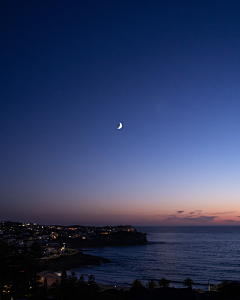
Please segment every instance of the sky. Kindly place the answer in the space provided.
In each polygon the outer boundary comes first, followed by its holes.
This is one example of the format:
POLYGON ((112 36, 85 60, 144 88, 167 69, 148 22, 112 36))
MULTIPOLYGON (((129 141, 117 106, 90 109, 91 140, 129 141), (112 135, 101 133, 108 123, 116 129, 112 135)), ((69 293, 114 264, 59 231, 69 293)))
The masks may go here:
POLYGON ((120 224, 143 225, 238 225, 240 221, 240 22, 240 4, 239 0, 81 0, 43 0, 39 1, 23 0, 2 0, 0 4, 0 70, 0 220, 7 220, 48 224, 116 225, 120 224), (123 125, 122 129, 117 130, 120 121, 123 125))

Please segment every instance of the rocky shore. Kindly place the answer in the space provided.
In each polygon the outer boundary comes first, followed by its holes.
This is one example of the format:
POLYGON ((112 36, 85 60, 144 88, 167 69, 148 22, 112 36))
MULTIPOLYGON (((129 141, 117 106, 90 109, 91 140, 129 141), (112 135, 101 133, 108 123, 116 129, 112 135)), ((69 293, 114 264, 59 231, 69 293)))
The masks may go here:
POLYGON ((75 268, 79 268, 83 267, 87 265, 100 265, 104 263, 108 263, 111 262, 107 259, 102 257, 94 256, 93 256, 89 254, 84 254, 81 252, 80 252, 70 255, 66 255, 46 260, 41 260, 39 263, 38 268, 39 272, 46 270, 55 270, 53 271, 69 270, 75 268))

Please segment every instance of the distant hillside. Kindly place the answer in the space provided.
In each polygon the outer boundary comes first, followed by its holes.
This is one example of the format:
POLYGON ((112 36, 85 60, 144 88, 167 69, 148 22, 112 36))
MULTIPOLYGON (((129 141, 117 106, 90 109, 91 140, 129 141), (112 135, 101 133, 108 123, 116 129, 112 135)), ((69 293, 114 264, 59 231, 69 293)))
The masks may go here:
POLYGON ((130 232, 120 231, 118 232, 106 234, 100 234, 96 237, 94 239, 70 238, 66 238, 65 240, 66 246, 76 248, 83 247, 106 246, 111 246, 132 245, 147 245, 148 243, 145 233, 135 232, 130 232))

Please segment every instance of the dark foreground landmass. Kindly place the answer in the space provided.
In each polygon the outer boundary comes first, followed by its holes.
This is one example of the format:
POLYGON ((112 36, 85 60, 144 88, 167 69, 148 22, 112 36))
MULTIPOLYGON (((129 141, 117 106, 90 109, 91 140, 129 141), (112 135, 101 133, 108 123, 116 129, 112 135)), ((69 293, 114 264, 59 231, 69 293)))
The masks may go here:
POLYGON ((66 270, 93 264, 100 264, 109 262, 109 260, 99 257, 81 253, 73 249, 69 249, 64 254, 57 257, 46 257, 39 256, 42 249, 38 244, 33 244, 32 247, 19 249, 9 245, 4 241, 0 241, 0 299, 5 300, 18 300, 22 299, 35 300, 128 300, 132 299, 139 300, 202 300, 235 300, 240 299, 240 283, 236 282, 224 282, 208 292, 201 292, 201 290, 192 290, 193 281, 189 278, 185 279, 183 283, 189 288, 179 289, 167 287, 170 282, 163 278, 157 283, 150 279, 145 288, 139 280, 134 281, 131 288, 126 290, 125 288, 119 289, 116 288, 104 290, 96 283, 93 275, 90 275, 86 282, 83 276, 78 279, 74 272, 68 276, 66 270), (58 276, 52 283, 48 282, 48 277, 46 273, 36 274, 41 270, 47 270, 45 269, 62 271, 61 277, 58 276), (162 288, 154 288, 157 286, 162 286, 166 286, 162 288))
POLYGON ((106 258, 100 257, 82 253, 81 249, 89 247, 120 246, 147 245, 146 234, 137 232, 135 228, 129 225, 94 227, 89 227, 77 225, 71 226, 60 226, 56 225, 46 226, 33 223, 6 222, 2 221, 0 225, 1 234, 0 237, 0 299, 4 300, 17 299, 45 300, 46 299, 62 300, 109 299, 114 300, 132 299, 132 292, 129 294, 123 291, 116 292, 115 289, 106 294, 94 281, 94 276, 89 276, 89 280, 85 283, 81 278, 77 279, 75 275, 68 277, 63 277, 67 270, 84 267, 90 265, 99 265, 111 262, 106 258), (48 273, 54 276, 54 271, 58 271, 62 272, 62 278, 55 278, 51 277, 52 281, 46 275, 48 273), (53 283, 53 287, 49 288, 53 283), (43 274, 45 270, 45 276, 43 274))
POLYGON ((40 290, 38 294, 28 299, 31 300, 79 300, 134 300, 204 300, 235 300, 239 299, 239 292, 236 291, 229 286, 228 292, 218 290, 210 292, 202 292, 194 290, 190 288, 174 288, 166 287, 150 289, 143 287, 134 287, 134 286, 127 290, 119 290, 115 288, 103 290, 93 281, 83 282, 72 284, 72 278, 69 278, 53 285, 48 291, 40 290))
POLYGON ((46 260, 40 260, 38 266, 38 271, 51 270, 59 271, 64 270, 68 270, 76 268, 80 268, 85 266, 88 265, 100 265, 104 263, 108 263, 111 262, 107 259, 102 257, 94 256, 93 256, 89 254, 84 254, 81 252, 80 252, 73 254, 69 255, 59 256, 59 257, 46 260))

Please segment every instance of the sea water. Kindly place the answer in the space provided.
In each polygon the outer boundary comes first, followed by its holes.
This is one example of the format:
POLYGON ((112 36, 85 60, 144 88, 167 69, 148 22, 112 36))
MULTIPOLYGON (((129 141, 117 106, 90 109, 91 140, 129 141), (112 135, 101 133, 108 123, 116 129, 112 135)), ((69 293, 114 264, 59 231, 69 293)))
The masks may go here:
POLYGON ((85 276, 94 275, 97 282, 108 284, 124 286, 130 286, 135 279, 140 279, 145 285, 147 281, 152 279, 156 281, 163 277, 170 281, 170 286, 179 287, 183 284, 171 282, 175 281, 183 282, 187 278, 191 278, 196 283, 205 284, 206 286, 199 286, 195 285, 194 287, 206 290, 208 282, 211 284, 217 284, 225 280, 234 281, 240 281, 240 227, 234 226, 202 227, 204 226, 182 227, 164 227, 156 226, 154 227, 136 227, 138 231, 147 233, 148 245, 143 245, 112 247, 82 248, 83 253, 100 256, 107 258, 112 262, 98 266, 92 266, 75 269, 76 274, 85 276))

